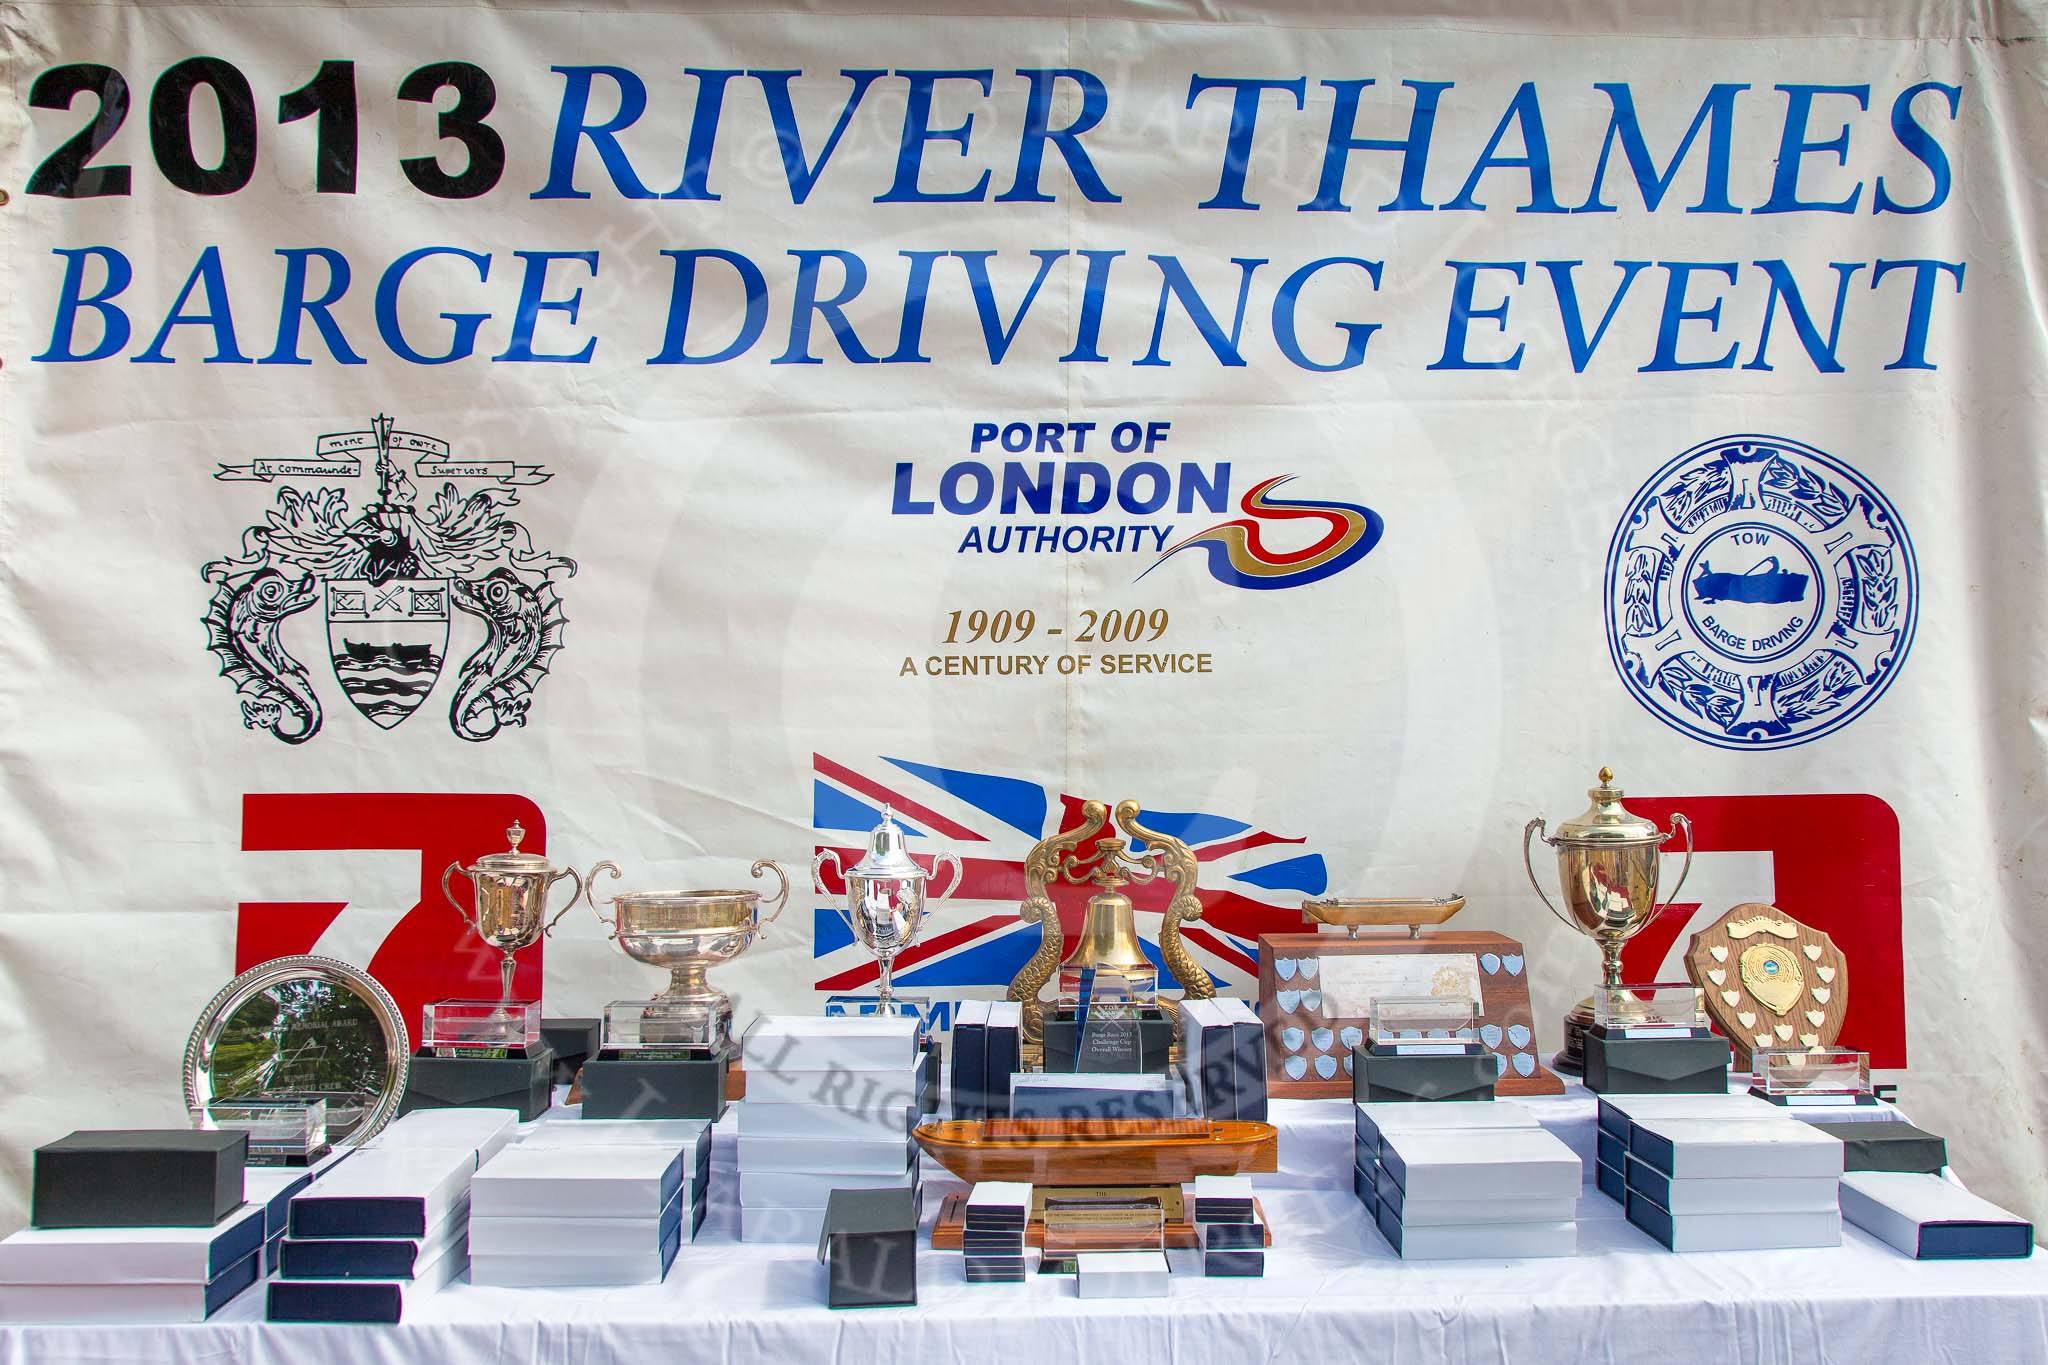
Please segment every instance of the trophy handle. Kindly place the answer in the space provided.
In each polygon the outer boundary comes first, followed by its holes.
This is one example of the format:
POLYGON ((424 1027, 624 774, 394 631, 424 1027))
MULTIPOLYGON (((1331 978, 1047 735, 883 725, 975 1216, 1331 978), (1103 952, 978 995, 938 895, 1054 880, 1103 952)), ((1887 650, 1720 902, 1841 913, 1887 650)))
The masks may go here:
POLYGON ((765 859, 758 860, 751 865, 750 872, 754 878, 759 878, 764 868, 773 871, 779 882, 779 888, 773 902, 774 910, 762 924, 772 924, 779 916, 787 902, 789 891, 789 880, 787 874, 777 862, 765 859))
MULTIPOLYGON (((606 859, 595 865, 582 879, 582 896, 600 922, 612 930, 610 937, 617 939, 616 920, 606 917, 598 907, 599 903, 594 896, 594 882, 599 872, 608 871, 614 880, 620 879, 622 875, 618 865, 606 859)), ((612 905, 615 901, 616 897, 603 901, 603 905, 612 905)))
POLYGON ((482 931, 475 915, 472 911, 466 910, 454 899, 452 892, 452 876, 459 871, 469 875, 457 860, 450 863, 444 871, 441 881, 444 896, 450 905, 466 923, 481 936, 482 931))
POLYGON ((575 886, 571 897, 542 930, 542 936, 548 935, 552 929, 583 895, 583 878, 572 868, 566 868, 561 872, 553 875, 549 880, 548 889, 565 877, 574 878, 575 886))
MULTIPOLYGON (((822 883, 822 869, 828 860, 839 875, 844 878, 843 864, 835 848, 824 848, 813 859, 812 869, 815 889, 822 894, 831 895, 822 883)), ((859 938, 851 915, 843 905, 834 899, 830 906, 847 925, 851 934, 859 938)))
POLYGON ((960 859, 950 851, 942 851, 934 856, 932 872, 935 877, 940 866, 951 865, 953 874, 944 893, 929 892, 927 899, 934 901, 948 898, 958 891, 964 878, 964 872, 960 859))
POLYGON ((1683 813, 1673 813, 1671 817, 1672 837, 1683 834, 1685 845, 1685 854, 1680 873, 1663 905, 1657 908, 1659 914, 1676 902, 1689 871, 1690 861, 1694 851, 1694 842, 1691 824, 1683 813))
POLYGON ((1558 920, 1576 932, 1580 931, 1579 926, 1560 911, 1549 900, 1534 872, 1531 849, 1532 838, 1543 837, 1548 844, 1546 820, 1540 816, 1525 824, 1524 845, 1525 870, 1531 885, 1542 902, 1558 920))

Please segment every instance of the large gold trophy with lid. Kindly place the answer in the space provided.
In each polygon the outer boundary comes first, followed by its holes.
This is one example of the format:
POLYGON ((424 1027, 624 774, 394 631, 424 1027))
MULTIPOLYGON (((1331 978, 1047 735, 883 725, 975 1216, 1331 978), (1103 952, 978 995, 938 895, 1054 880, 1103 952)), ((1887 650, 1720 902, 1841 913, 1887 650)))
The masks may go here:
MULTIPOLYGON (((1693 850, 1692 828, 1686 816, 1673 813, 1669 834, 1622 806, 1623 791, 1612 785, 1613 771, 1605 766, 1599 771, 1599 785, 1589 790, 1591 806, 1576 819, 1561 824, 1553 837, 1545 835, 1546 821, 1539 816, 1525 825, 1525 870, 1540 899, 1565 925, 1594 938, 1602 953, 1602 987, 1609 991, 1624 985, 1621 960, 1623 945, 1675 900, 1687 874, 1693 850), (1559 884, 1568 914, 1550 901, 1533 869, 1532 842, 1539 837, 1557 851, 1559 884), (1668 899, 1657 903, 1662 845, 1682 833, 1686 856, 1668 899)), ((1595 1020, 1591 996, 1580 1001, 1565 1017, 1565 1046, 1551 1062, 1556 1071, 1579 1074, 1583 1069, 1585 1031, 1595 1020)))

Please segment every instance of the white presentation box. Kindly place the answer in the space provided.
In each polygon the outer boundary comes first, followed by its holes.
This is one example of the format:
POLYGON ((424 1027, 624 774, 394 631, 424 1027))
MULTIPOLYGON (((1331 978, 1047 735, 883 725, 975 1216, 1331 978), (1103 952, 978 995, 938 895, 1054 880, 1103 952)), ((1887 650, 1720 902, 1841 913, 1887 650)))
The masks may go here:
POLYGON ((838 1139, 834 1140, 742 1136, 737 1141, 737 1166, 741 1172, 768 1171, 857 1174, 900 1174, 915 1163, 915 1145, 901 1140, 838 1139))
POLYGON ((1542 1128, 1508 1128, 1488 1130, 1423 1130, 1383 1134, 1379 1161, 1409 1200, 1515 1198, 1576 1198, 1584 1181, 1584 1165, 1565 1143, 1542 1128))
POLYGON ((1844 1167, 1844 1145, 1840 1140, 1793 1119, 1780 1117, 1768 1120, 1675 1119, 1633 1120, 1629 1141, 1630 1154, 1673 1179, 1840 1177, 1844 1167))
POLYGON ((505 1151, 476 1173, 472 1187, 472 1212, 477 1217, 656 1217, 682 1191, 686 1198, 694 1167, 683 1152, 663 1145, 572 1149, 531 1149, 521 1146, 505 1151))
POLYGON ((470 1149, 475 1155, 475 1164, 481 1165, 509 1144, 517 1133, 520 1118, 516 1109, 438 1108, 416 1110, 397 1119, 363 1147, 363 1151, 407 1149, 470 1149))
POLYGON ((1082 1298, 1155 1298, 1168 1296, 1170 1288, 1169 1264, 1164 1252, 1133 1251, 1129 1252, 1082 1252, 1077 1255, 1077 1295, 1082 1298))
POLYGON ((755 1071, 798 1070, 894 1071, 912 1066, 919 1061, 919 1020, 909 1015, 844 1016, 763 1015, 746 1032, 741 1041, 742 1062, 749 1075, 750 1091, 755 1071))

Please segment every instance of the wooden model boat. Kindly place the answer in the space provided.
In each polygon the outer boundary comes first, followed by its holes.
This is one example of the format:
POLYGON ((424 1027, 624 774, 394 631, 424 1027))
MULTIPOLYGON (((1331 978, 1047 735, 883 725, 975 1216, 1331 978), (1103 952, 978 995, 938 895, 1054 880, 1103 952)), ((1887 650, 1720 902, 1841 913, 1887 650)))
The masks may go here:
POLYGON ((1461 894, 1440 897, 1360 898, 1328 898, 1306 900, 1302 906, 1304 921, 1344 927, 1351 937, 1357 937, 1360 927, 1406 926, 1411 937, 1420 937, 1422 927, 1442 924, 1464 907, 1465 899, 1461 894))
POLYGON ((1084 1186, 1179 1185, 1202 1175, 1228 1175, 1259 1168, 1271 1170, 1277 1130, 1263 1122, 1190 1118, 1152 1120, 1008 1119, 933 1121, 916 1127, 913 1136, 924 1152, 965 1182, 1016 1181, 1041 1186, 1084 1186))

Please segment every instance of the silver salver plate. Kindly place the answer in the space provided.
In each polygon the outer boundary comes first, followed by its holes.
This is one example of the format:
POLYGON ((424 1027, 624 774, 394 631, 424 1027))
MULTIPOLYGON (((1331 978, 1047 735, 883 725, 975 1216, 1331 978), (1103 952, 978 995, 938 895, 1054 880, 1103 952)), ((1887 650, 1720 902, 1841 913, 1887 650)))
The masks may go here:
POLYGON ((337 1145, 364 1143, 393 1119, 406 1084, 410 1055, 409 1033, 394 1001, 378 982, 356 966, 321 956, 287 956, 260 963, 231 980, 203 1009, 188 1040, 182 1068, 185 1103, 196 1125, 205 1122, 207 1105, 229 1101, 326 1101, 330 1141, 337 1145))

